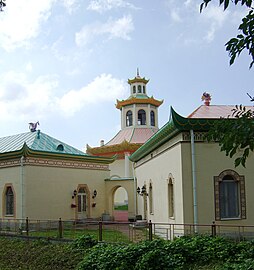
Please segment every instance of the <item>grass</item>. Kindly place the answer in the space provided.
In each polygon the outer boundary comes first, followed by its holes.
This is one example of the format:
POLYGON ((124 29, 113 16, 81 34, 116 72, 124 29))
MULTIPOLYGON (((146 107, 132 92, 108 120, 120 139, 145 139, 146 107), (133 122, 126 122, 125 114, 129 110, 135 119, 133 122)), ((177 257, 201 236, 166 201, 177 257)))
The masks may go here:
POLYGON ((128 205, 117 205, 119 206, 115 206, 114 209, 115 210, 128 211, 128 205))
MULTIPOLYGON (((128 243, 129 241, 129 235, 117 230, 109 230, 104 229, 102 233, 102 240, 108 242, 123 242, 128 243)), ((63 238, 68 239, 74 239, 82 235, 90 235, 95 239, 99 240, 99 233, 98 229, 89 229, 83 230, 80 229, 76 230, 64 230, 63 233, 63 238)), ((48 238, 59 238, 59 231, 57 230, 50 230, 48 231, 35 231, 29 232, 29 236, 43 237, 48 238)))

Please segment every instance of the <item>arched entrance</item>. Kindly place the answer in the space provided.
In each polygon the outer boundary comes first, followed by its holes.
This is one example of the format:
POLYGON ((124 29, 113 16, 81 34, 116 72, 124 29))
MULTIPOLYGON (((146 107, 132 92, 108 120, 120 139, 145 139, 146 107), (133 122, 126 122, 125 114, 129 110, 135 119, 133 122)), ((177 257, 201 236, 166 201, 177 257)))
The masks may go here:
POLYGON ((116 187, 115 192, 114 190, 113 205, 114 209, 113 210, 114 220, 117 221, 128 221, 128 194, 124 187, 118 186, 120 187, 116 187))

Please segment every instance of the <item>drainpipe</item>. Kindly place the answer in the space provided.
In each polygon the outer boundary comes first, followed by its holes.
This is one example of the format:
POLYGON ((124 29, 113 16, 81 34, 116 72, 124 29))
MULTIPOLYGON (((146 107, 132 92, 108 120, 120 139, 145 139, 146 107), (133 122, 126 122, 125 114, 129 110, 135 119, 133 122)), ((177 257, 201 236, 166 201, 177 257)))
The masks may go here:
POLYGON ((135 218, 137 215, 137 180, 135 175, 134 162, 132 162, 133 180, 134 178, 134 204, 135 214, 135 218))
POLYGON ((193 206, 194 224, 194 228, 195 232, 197 232, 197 228, 198 220, 197 201, 197 189, 196 180, 197 182, 196 175, 196 168, 195 151, 194 138, 194 134, 193 130, 190 130, 191 140, 191 152, 192 170, 192 174, 193 192, 193 206))
POLYGON ((24 186, 23 188, 24 182, 23 184, 24 180, 24 159, 25 159, 23 155, 20 160, 20 166, 21 164, 20 173, 20 197, 21 195, 20 202, 20 218, 23 219, 24 217, 24 186))

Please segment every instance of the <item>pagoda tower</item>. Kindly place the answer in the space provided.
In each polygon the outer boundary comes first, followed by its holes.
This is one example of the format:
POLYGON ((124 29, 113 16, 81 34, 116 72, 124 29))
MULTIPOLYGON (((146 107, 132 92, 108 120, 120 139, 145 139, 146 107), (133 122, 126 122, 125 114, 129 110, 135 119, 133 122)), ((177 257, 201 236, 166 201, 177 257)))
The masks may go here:
POLYGON ((116 107, 121 113, 121 130, 109 141, 105 145, 103 139, 99 147, 91 147, 87 144, 87 153, 91 155, 102 156, 112 156, 116 155, 117 159, 110 167, 111 171, 111 177, 115 177, 120 179, 133 178, 132 171, 132 167, 129 160, 129 156, 134 152, 152 136, 158 129, 158 108, 163 102, 163 100, 157 100, 147 95, 147 85, 150 80, 140 77, 138 69, 137 74, 133 79, 128 79, 128 83, 130 86, 130 96, 124 100, 117 100, 116 107))

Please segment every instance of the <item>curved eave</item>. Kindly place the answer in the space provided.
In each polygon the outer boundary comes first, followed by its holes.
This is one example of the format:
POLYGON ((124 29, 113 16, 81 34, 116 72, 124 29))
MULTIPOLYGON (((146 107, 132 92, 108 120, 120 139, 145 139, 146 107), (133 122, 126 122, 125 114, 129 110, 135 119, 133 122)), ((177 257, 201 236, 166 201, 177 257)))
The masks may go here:
POLYGON ((146 84, 149 82, 149 78, 148 80, 144 78, 140 78, 136 77, 133 79, 128 79, 128 84, 132 84, 138 82, 140 82, 146 84))
MULTIPOLYGON (((209 131, 213 125, 221 119, 219 118, 187 118, 183 117, 180 115, 171 107, 171 118, 176 128, 182 131, 194 130, 199 131, 209 131)), ((234 121, 236 119, 227 119, 230 121, 234 121)))
POLYGON ((162 145, 166 142, 171 138, 178 134, 180 132, 174 125, 172 121, 170 121, 167 123, 156 133, 144 144, 136 151, 130 156, 130 160, 134 162, 138 161, 139 160, 150 153, 157 148, 162 145))
POLYGON ((11 152, 1 153, 0 156, 0 160, 4 160, 16 158, 19 158, 23 156, 26 157, 31 157, 46 158, 53 159, 70 160, 74 160, 79 161, 96 163, 109 164, 115 161, 116 157, 104 157, 85 155, 79 155, 63 153, 55 153, 51 152, 34 150, 30 148, 24 143, 23 147, 19 150, 11 152))
POLYGON ((157 100, 152 97, 150 98, 144 99, 134 98, 133 96, 133 98, 121 101, 117 100, 116 108, 119 109, 123 109, 121 108, 128 105, 139 104, 150 104, 156 106, 154 107, 159 107, 163 102, 163 100, 157 100))
POLYGON ((142 144, 128 143, 126 140, 122 142, 123 143, 112 145, 106 145, 99 147, 94 147, 87 146, 87 154, 98 155, 102 154, 100 155, 108 154, 112 153, 112 155, 126 151, 133 152, 137 150, 142 144))

